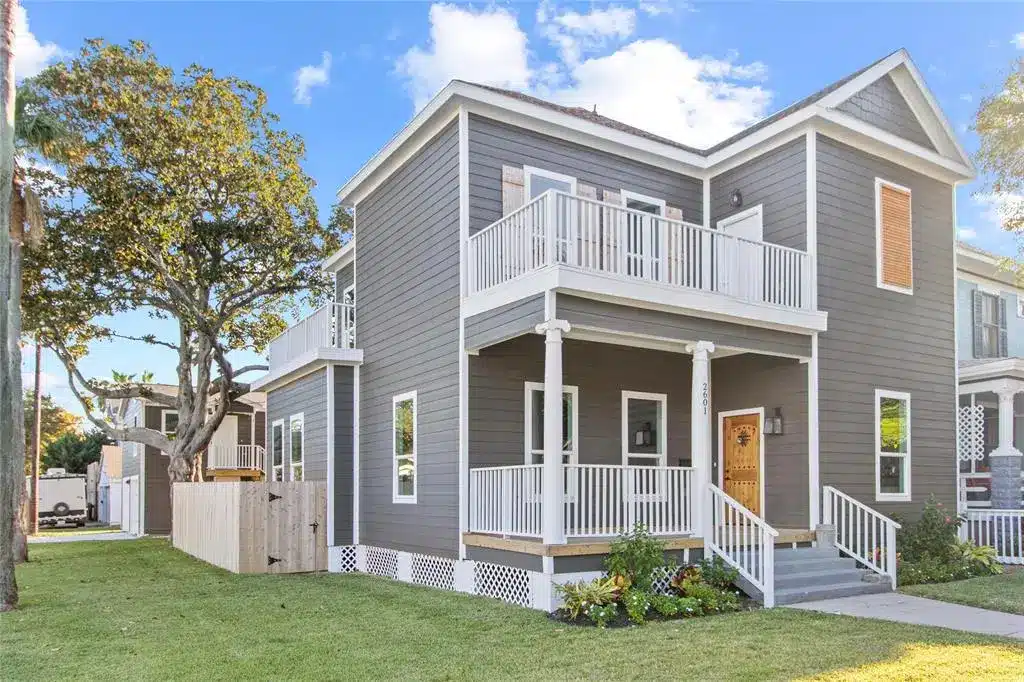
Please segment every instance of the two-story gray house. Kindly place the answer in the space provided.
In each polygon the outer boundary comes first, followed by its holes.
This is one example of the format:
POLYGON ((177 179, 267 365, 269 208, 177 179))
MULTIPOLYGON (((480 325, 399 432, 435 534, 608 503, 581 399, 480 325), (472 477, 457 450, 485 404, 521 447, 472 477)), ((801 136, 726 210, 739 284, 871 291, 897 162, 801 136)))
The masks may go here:
POLYGON ((268 460, 329 482, 331 570, 358 570, 420 584, 493 596, 545 610, 555 606, 553 585, 598 574, 613 536, 641 522, 683 560, 713 553, 739 568, 747 589, 770 604, 889 588, 895 573, 893 513, 912 515, 929 495, 955 504, 956 383, 954 186, 973 177, 973 168, 913 62, 900 50, 707 149, 692 148, 579 108, 561 106, 519 93, 460 81, 450 83, 339 191, 355 214, 355 238, 324 265, 337 276, 337 299, 271 343, 269 375, 253 386, 268 393, 268 460))
POLYGON ((967 508, 1013 510, 1022 508, 1021 451, 1024 447, 1024 290, 1000 257, 961 242, 957 250, 957 341, 959 366, 960 422, 959 468, 961 487, 961 505, 967 508))

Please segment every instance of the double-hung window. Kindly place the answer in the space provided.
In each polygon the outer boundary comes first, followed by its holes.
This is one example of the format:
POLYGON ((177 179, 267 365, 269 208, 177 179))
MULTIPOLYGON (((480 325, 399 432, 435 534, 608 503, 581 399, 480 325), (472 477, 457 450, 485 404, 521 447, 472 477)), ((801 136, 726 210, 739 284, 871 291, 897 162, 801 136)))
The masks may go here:
POLYGON ((289 460, 289 468, 290 476, 289 480, 294 481, 302 481, 304 472, 304 413, 292 415, 289 420, 289 429, 290 433, 289 442, 290 455, 289 460))
MULTIPOLYGON (((525 464, 542 464, 544 460, 544 384, 526 381, 525 388, 525 464)), ((574 464, 578 462, 578 388, 574 386, 563 386, 562 401, 562 455, 564 464, 574 464)))
POLYGON ((176 436, 176 432, 179 421, 179 416, 177 411, 173 410, 163 410, 161 416, 161 431, 168 438, 173 440, 176 436))
POLYGON ((909 393, 875 389, 875 448, 876 470, 876 501, 909 501, 911 497, 911 397, 909 393))
POLYGON ((667 466, 667 395, 663 394, 622 391, 622 464, 629 466, 667 466))
POLYGON ((285 480, 284 469, 284 420, 277 420, 272 423, 271 430, 271 475, 270 477, 272 481, 281 481, 285 480))
POLYGON ((417 393, 414 391, 393 397, 393 503, 415 503, 417 492, 417 452, 418 444, 417 421, 417 393))
POLYGON ((975 313, 980 315, 978 322, 981 344, 978 357, 983 358, 996 358, 1001 357, 1000 336, 1003 327, 1000 320, 1001 310, 1001 303, 999 295, 986 292, 978 291, 980 306, 976 306, 975 313))

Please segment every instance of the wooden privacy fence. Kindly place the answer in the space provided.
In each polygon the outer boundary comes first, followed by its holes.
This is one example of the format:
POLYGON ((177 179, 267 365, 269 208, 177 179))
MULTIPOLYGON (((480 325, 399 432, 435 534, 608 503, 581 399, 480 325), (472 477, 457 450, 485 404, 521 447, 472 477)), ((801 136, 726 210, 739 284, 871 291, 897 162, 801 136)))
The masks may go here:
POLYGON ((173 525, 172 540, 174 547, 195 557, 235 573, 291 573, 327 570, 326 482, 204 482, 200 483, 175 483, 173 491, 173 525))

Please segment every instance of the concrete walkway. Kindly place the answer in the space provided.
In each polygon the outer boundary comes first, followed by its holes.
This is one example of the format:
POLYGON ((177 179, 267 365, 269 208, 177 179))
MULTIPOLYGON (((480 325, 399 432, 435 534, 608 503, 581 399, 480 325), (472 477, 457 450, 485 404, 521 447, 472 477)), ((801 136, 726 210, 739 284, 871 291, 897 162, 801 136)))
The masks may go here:
POLYGON ((849 597, 794 604, 786 607, 798 609, 940 627, 981 634, 1002 636, 1024 639, 1024 616, 1005 613, 891 592, 849 597))
POLYGON ((65 535, 59 535, 36 537, 30 537, 28 541, 31 544, 44 544, 89 541, 130 540, 137 537, 124 532, 94 533, 87 533, 77 534, 69 532, 65 535))

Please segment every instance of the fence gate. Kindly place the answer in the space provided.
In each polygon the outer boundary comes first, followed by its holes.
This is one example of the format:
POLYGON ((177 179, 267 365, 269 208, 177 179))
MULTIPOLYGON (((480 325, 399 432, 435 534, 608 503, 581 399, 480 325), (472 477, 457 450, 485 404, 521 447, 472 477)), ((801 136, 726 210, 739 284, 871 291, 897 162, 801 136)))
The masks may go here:
POLYGON ((266 487, 265 545, 267 557, 267 573, 290 573, 327 570, 326 486, 299 482, 267 482, 266 487))

